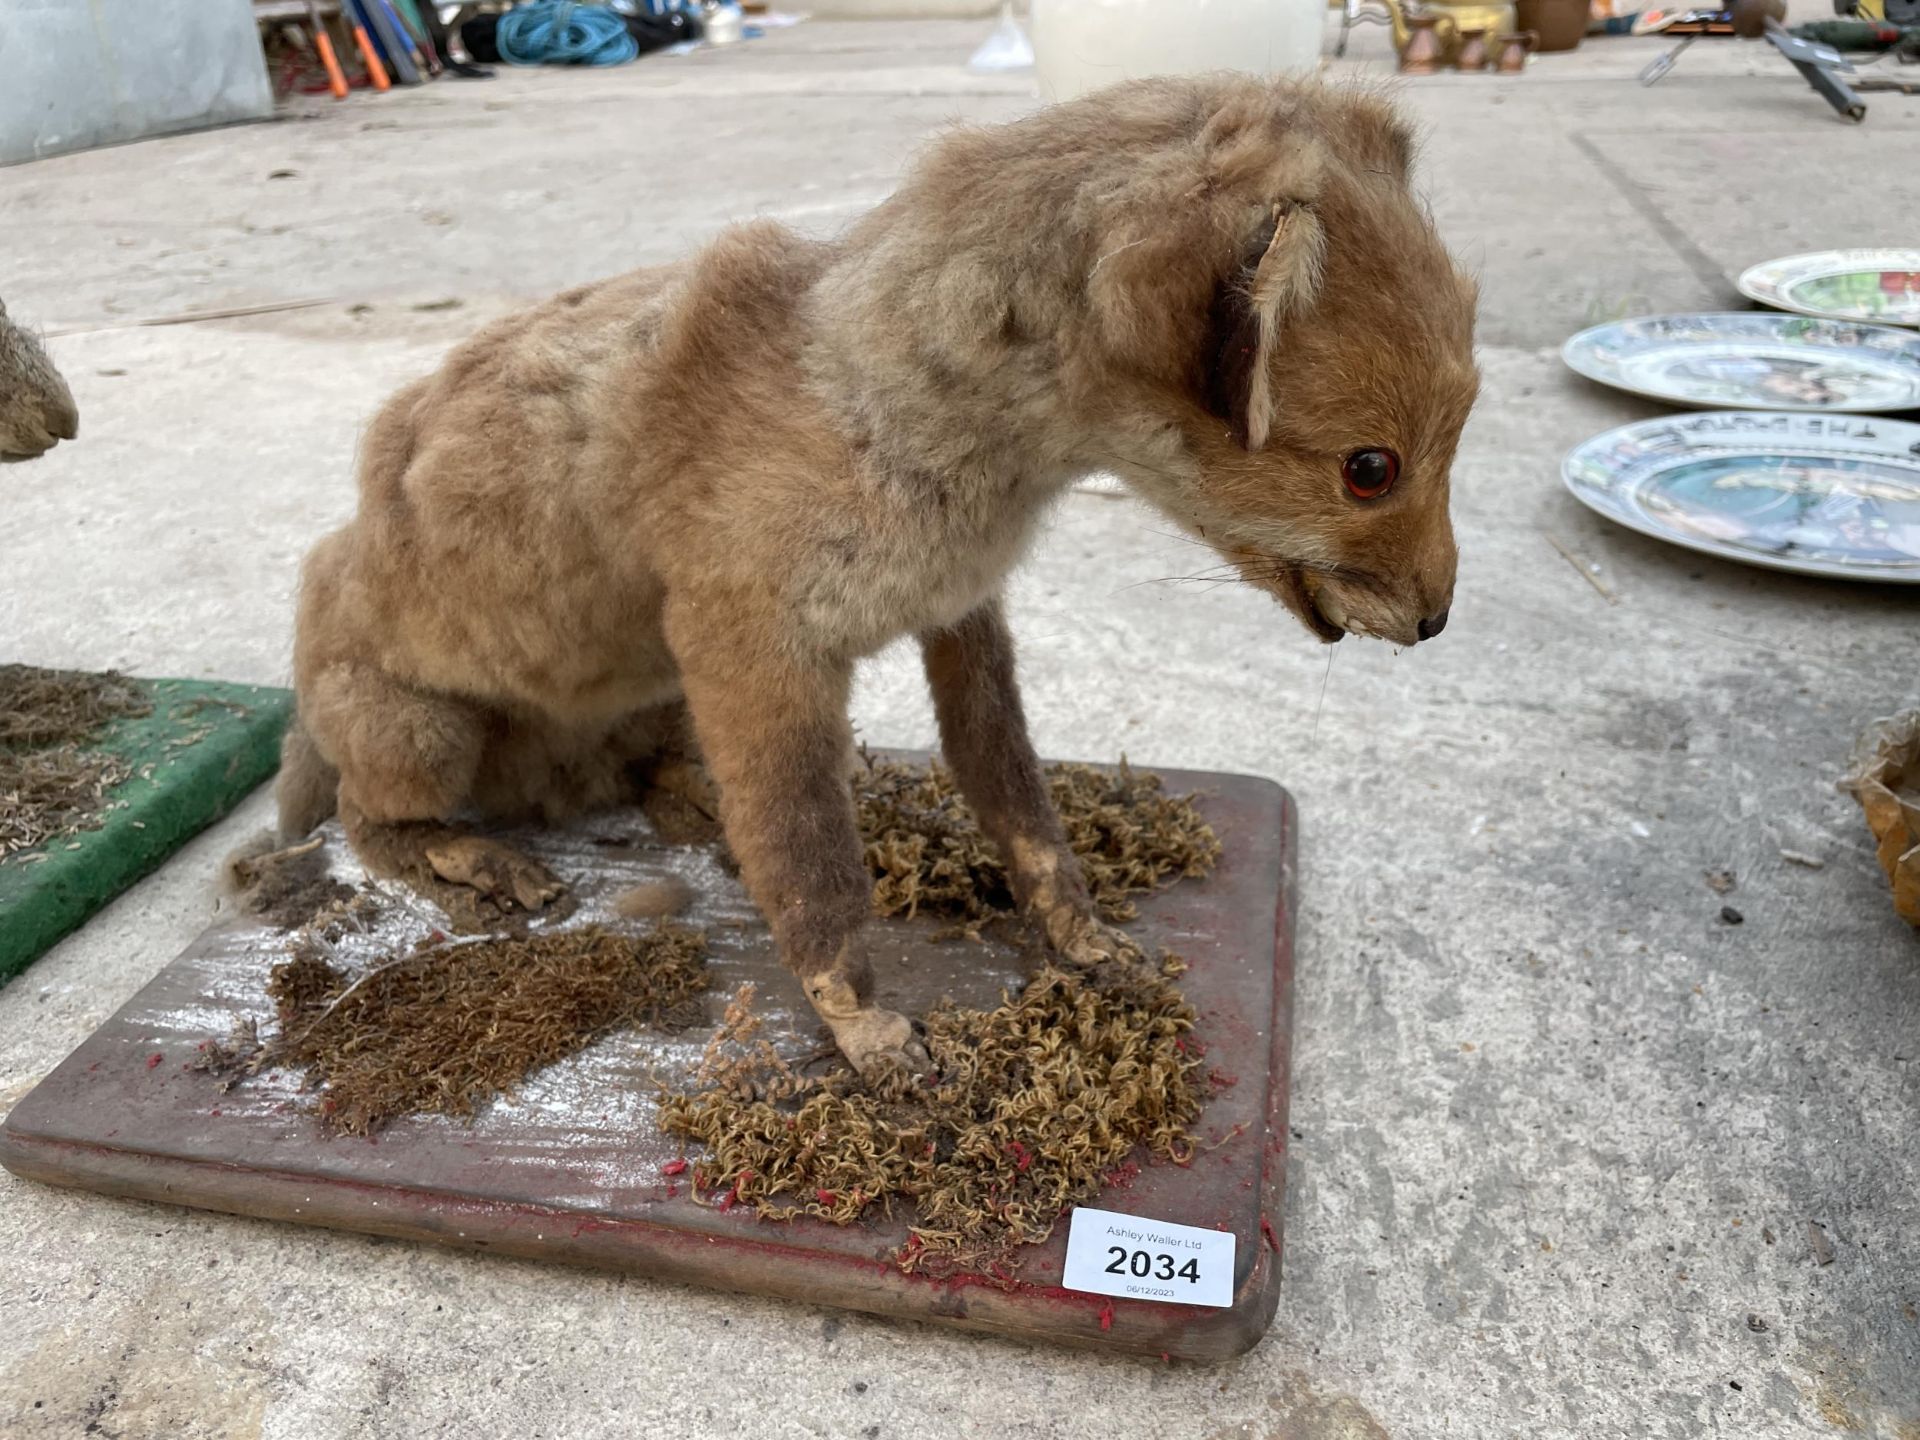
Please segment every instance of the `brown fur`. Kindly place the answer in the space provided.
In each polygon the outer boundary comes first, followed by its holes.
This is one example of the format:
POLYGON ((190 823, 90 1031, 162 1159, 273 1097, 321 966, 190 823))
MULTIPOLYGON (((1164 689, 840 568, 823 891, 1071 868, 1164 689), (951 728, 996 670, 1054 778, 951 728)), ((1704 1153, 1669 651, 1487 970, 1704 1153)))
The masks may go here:
POLYGON ((694 896, 691 888, 685 880, 675 875, 625 888, 614 897, 613 906, 615 913, 623 918, 636 920, 669 918, 681 914, 691 906, 694 896))
POLYGON ((49 359, 36 336, 9 320, 4 303, 0 303, 0 458, 16 459, 36 457, 54 446, 59 440, 76 438, 78 431, 78 413, 70 390, 49 359))
POLYGON ((855 662, 902 634, 921 637, 947 755, 1052 944, 1087 959, 1124 948, 1095 922, 1027 739, 998 594, 1049 502, 1089 470, 1113 470, 1329 640, 1350 629, 1409 643, 1448 606, 1454 573, 1447 472, 1477 385, 1471 350, 1474 299, 1408 189, 1411 141, 1385 104, 1361 94, 1235 77, 1133 82, 1003 127, 960 132, 937 142, 899 190, 838 241, 814 244, 765 221, 725 231, 695 260, 584 286, 479 334, 387 404, 365 438, 358 517, 317 546, 305 569, 295 652, 301 724, 288 741, 286 828, 312 823, 315 795, 332 787, 360 852, 443 875, 449 821, 460 812, 557 814, 604 799, 690 715, 744 879, 816 1006, 855 1063, 920 1055, 906 1019, 877 1007, 857 935, 869 902, 848 788, 848 690, 855 662), (1342 487, 1342 458, 1372 446, 1397 450, 1404 467, 1392 493, 1361 503, 1342 487))

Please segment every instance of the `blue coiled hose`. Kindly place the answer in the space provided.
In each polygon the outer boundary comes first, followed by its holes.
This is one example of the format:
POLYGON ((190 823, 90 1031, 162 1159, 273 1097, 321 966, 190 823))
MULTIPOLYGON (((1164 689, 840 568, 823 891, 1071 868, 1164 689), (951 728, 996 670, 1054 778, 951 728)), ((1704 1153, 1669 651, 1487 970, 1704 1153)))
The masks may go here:
POLYGON ((640 48, 620 16, 603 6, 576 3, 572 0, 528 0, 500 18, 495 41, 502 59, 513 65, 574 64, 601 66, 627 63, 637 57, 640 48))

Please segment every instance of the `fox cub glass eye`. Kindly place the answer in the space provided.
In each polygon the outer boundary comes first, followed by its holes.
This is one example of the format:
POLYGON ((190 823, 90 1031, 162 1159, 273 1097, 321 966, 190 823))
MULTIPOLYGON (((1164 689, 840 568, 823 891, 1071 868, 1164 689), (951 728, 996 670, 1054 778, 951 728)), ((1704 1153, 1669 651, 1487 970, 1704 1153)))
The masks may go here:
POLYGON ((1380 449, 1362 449, 1349 454, 1343 462, 1342 471, 1347 489, 1356 497, 1362 499, 1378 498, 1389 490, 1397 478, 1400 466, 1399 457, 1392 451, 1380 449))

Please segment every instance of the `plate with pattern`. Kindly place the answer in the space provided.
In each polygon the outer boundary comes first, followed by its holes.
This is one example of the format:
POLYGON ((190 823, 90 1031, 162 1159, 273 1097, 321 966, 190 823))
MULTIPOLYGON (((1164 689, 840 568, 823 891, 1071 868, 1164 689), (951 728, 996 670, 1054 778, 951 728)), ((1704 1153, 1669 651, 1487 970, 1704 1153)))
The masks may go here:
POLYGON ((1823 251, 1781 258, 1751 267, 1738 278, 1738 289, 1749 298, 1778 309, 1827 318, 1920 327, 1920 248, 1872 248, 1823 251))
POLYGON ((1811 575, 1900 583, 1920 583, 1920 425, 1871 417, 1711 412, 1638 422, 1601 434, 1573 450, 1562 464, 1563 479, 1576 498, 1608 518, 1647 535, 1730 560, 1811 575))
POLYGON ((1590 379, 1651 398, 1701 408, 1748 408, 1775 411, 1870 413, 1920 408, 1920 333, 1889 327, 1765 312, 1648 316, 1594 327, 1575 335, 1563 346, 1563 359, 1572 369, 1590 379))

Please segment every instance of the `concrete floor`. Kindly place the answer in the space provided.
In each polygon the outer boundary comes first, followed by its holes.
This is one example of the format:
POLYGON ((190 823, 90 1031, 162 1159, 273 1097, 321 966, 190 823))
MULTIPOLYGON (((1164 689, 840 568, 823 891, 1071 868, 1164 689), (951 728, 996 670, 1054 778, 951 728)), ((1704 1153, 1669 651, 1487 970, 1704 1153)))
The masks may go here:
MULTIPOLYGON (((1612 40, 1539 61, 1522 79, 1446 76, 1405 89, 1428 130, 1426 176, 1445 231, 1485 277, 1484 394, 1456 474, 1463 571, 1447 637, 1410 654, 1350 641, 1328 655, 1257 595, 1177 584, 1196 559, 1132 502, 1082 494, 1065 502, 1015 592, 1030 709, 1044 751, 1266 774, 1294 788, 1306 824, 1285 1290, 1272 1335, 1242 1361, 1212 1370, 1101 1360, 790 1305, 0 1183, 0 1431, 12 1437, 787 1436, 1606 1437, 1920 1435, 1920 941, 1893 916, 1855 808, 1832 785, 1858 728, 1913 697, 1911 596, 1718 565, 1594 519, 1560 490, 1556 464, 1572 442, 1655 409, 1576 381, 1554 358, 1563 336, 1597 317, 1734 302, 1729 278, 1752 261, 1807 248, 1910 240, 1911 200, 1895 199, 1920 139, 1920 102, 1881 96, 1864 128, 1846 128, 1764 47, 1700 44, 1651 92, 1631 80, 1659 42, 1612 40), (1701 872, 1735 871, 1736 928, 1701 872)), ((353 436, 378 399, 488 314, 570 282, 677 253, 728 220, 763 214, 830 229, 885 192, 921 137, 952 119, 999 120, 1032 104, 1025 80, 972 78, 960 66, 985 24, 810 24, 737 50, 587 74, 538 73, 298 108, 283 121, 0 170, 0 251, 9 308, 45 324, 83 410, 82 439, 1 476, 0 649, 24 661, 284 682, 295 557, 349 508, 353 436), (301 297, 331 302, 299 313, 168 328, 127 328, 140 317, 301 297)), ((264 820, 259 798, 0 993, 0 1106, 25 1091, 208 921, 215 859, 264 820)), ((874 741, 925 745, 933 729, 910 654, 888 654, 865 673, 856 715, 874 741)), ((1364 31, 1346 68, 1383 73, 1381 32, 1364 31)))

